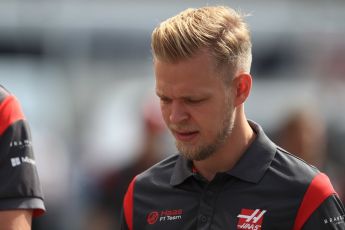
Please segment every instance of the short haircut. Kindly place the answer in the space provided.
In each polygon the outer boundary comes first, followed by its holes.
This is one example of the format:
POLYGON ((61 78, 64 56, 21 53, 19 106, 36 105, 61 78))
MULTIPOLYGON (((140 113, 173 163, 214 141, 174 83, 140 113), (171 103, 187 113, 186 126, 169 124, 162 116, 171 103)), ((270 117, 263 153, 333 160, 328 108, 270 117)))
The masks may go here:
POLYGON ((230 8, 222 6, 212 6, 195 9, 187 9, 159 24, 154 30, 152 34, 152 41, 151 45, 154 59, 156 59, 170 63, 174 63, 192 57, 202 50, 207 49, 214 59, 217 68, 225 67, 227 70, 230 65, 233 71, 243 71, 249 73, 252 59, 250 33, 247 25, 244 20, 245 16, 230 8))

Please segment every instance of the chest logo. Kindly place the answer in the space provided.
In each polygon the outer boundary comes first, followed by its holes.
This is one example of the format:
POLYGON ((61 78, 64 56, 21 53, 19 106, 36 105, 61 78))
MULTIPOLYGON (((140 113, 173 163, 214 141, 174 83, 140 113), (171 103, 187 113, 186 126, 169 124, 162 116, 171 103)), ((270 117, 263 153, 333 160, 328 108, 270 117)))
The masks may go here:
POLYGON ((156 211, 152 211, 154 212, 149 213, 147 217, 147 222, 151 225, 157 222, 159 215, 160 214, 156 211))
POLYGON ((248 209, 242 209, 240 214, 237 216, 239 219, 237 225, 237 229, 258 230, 260 230, 263 221, 264 215, 266 212, 266 210, 254 209, 256 210, 248 209))
POLYGON ((182 209, 176 209, 174 210, 168 210, 154 211, 150 212, 147 216, 147 223, 151 225, 155 224, 156 222, 177 221, 182 219, 183 211, 182 209))

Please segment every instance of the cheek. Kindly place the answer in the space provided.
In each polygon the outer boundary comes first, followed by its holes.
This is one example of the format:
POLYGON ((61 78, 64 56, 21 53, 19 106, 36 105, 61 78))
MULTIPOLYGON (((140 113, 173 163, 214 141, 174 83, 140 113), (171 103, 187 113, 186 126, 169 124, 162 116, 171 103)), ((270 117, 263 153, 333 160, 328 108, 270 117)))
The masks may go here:
POLYGON ((216 122, 219 118, 218 115, 211 111, 213 110, 207 109, 209 110, 198 111, 192 114, 191 115, 192 119, 205 133, 205 135, 210 135, 213 131, 214 128, 215 130, 216 122))
POLYGON ((170 115, 168 114, 170 114, 168 108, 167 110, 166 106, 161 105, 161 111, 163 119, 164 120, 166 124, 168 124, 169 118, 170 115))
POLYGON ((223 109, 215 109, 213 110, 209 109, 208 111, 204 111, 202 116, 203 116, 202 122, 201 120, 200 123, 204 128, 208 135, 212 135, 217 132, 218 129, 222 126, 224 118, 226 111, 223 109))

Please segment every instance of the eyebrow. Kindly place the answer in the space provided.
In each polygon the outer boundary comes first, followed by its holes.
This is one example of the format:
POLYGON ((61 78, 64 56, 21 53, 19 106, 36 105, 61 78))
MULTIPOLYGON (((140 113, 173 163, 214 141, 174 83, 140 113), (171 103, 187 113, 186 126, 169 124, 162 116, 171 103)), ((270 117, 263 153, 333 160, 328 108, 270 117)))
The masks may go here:
POLYGON ((156 95, 160 98, 165 97, 167 96, 165 96, 161 93, 157 91, 156 90, 156 95))
MULTIPOLYGON (((210 97, 210 94, 206 93, 205 94, 189 95, 179 97, 179 99, 193 99, 206 98, 210 97)), ((161 93, 156 91, 156 95, 160 98, 161 98, 165 99, 163 98, 171 99, 170 97, 165 95, 161 93)))

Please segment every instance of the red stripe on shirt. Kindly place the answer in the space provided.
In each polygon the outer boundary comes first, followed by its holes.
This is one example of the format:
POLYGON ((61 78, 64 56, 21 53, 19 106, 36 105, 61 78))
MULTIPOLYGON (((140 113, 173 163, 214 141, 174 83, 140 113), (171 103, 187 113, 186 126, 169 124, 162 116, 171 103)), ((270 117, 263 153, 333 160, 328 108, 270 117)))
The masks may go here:
POLYGON ((4 99, 0 105, 0 136, 4 133, 6 129, 16 121, 24 119, 24 115, 19 104, 19 103, 16 98, 12 95, 10 95, 4 99))
POLYGON ((307 220, 312 214, 321 204, 325 199, 331 195, 336 193, 328 177, 325 174, 321 173, 315 176, 308 188, 304 196, 301 204, 297 213, 293 230, 300 230, 307 220))
POLYGON ((129 230, 133 230, 133 196, 134 186, 136 178, 134 178, 129 185, 129 186, 124 198, 124 213, 126 222, 129 230))

